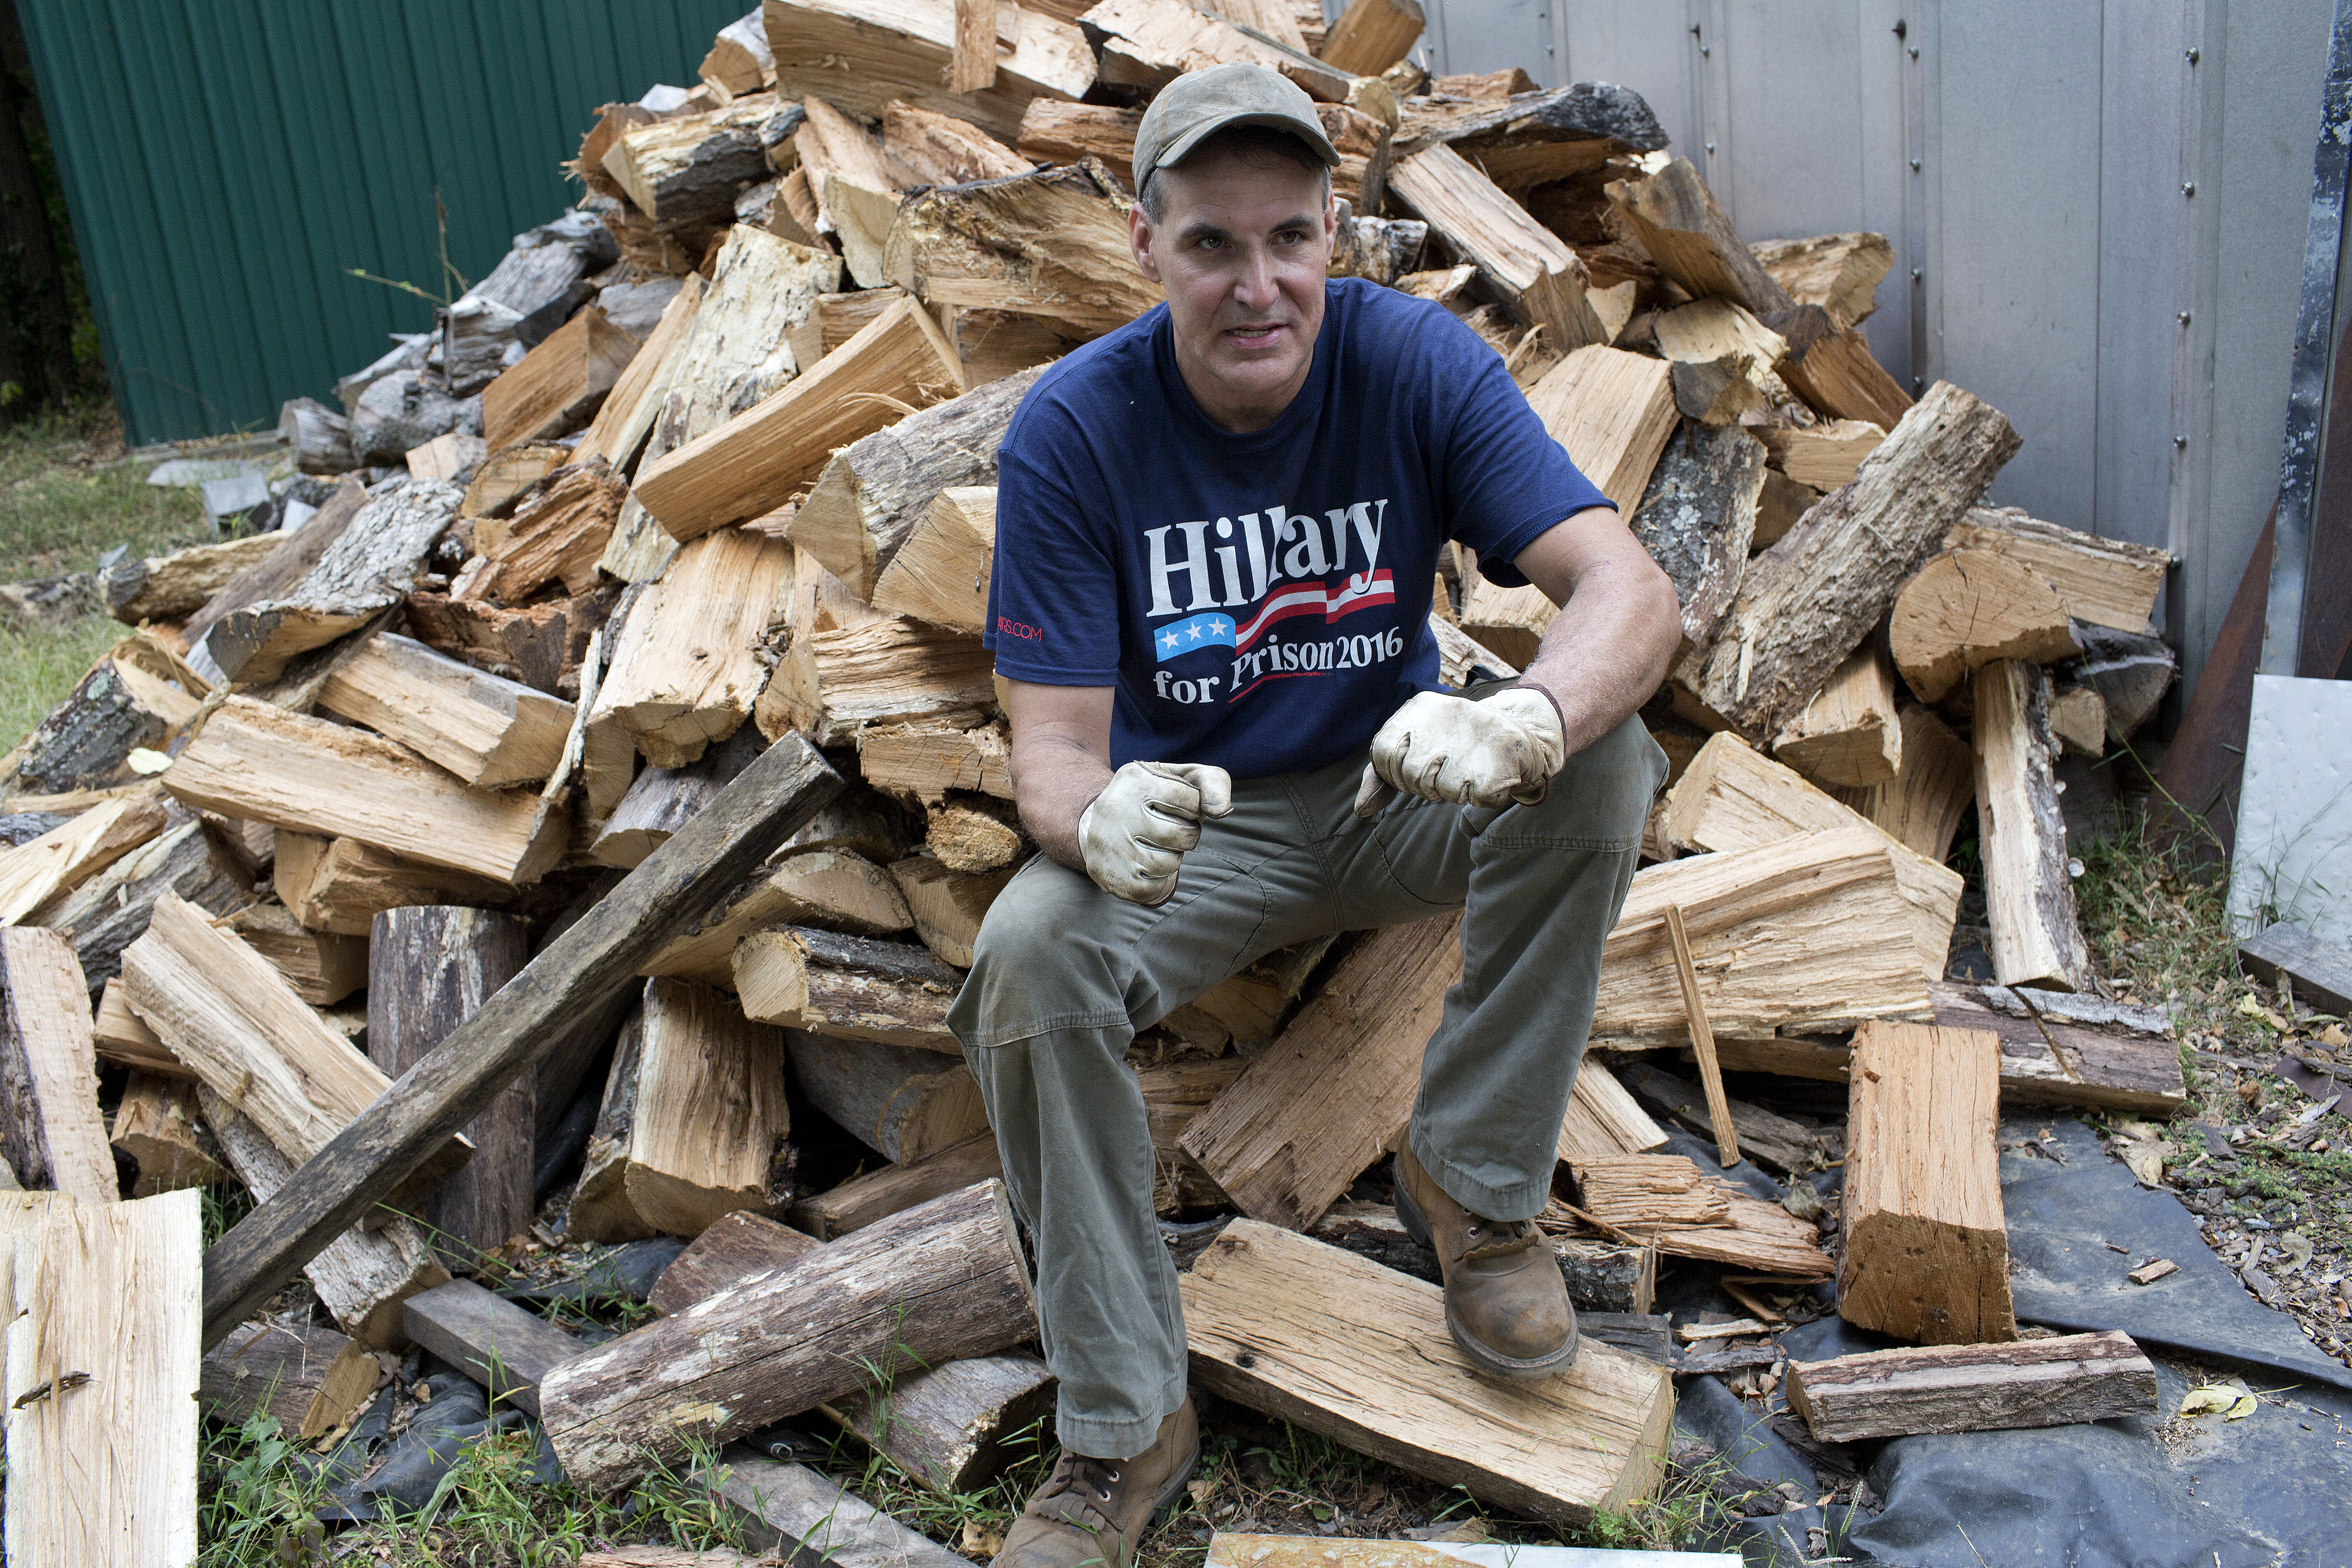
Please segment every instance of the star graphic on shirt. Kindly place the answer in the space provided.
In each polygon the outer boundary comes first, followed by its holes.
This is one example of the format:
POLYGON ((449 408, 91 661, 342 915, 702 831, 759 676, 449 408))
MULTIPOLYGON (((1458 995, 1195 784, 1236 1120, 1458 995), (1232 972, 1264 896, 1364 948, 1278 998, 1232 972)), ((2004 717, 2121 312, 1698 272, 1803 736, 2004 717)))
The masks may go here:
POLYGON ((1226 634, 1229 629, 1228 624, 1221 617, 1211 619, 1210 627, 1212 635, 1221 637, 1226 634))
POLYGON ((1173 650, 1179 644, 1180 639, 1175 630, 1171 628, 1161 638, 1162 647, 1173 650))
POLYGON ((1187 627, 1191 640, 1200 640, 1203 635, 1201 627, 1196 622, 1187 627))

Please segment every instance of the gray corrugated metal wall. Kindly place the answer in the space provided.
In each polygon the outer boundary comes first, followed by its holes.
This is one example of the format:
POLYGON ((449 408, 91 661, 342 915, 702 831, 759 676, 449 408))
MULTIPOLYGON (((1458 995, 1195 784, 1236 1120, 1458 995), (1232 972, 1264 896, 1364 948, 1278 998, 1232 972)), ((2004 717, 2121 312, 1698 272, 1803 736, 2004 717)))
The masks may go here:
POLYGON ((2181 559, 2163 611, 2193 682, 2277 489, 2291 350, 2332 4, 2325 0, 1426 0, 1433 68, 1473 72, 1518 64, 1546 85, 1605 79, 1640 90, 1751 240, 1867 227, 1888 234, 1899 255, 1866 332, 1899 378, 1951 379, 2002 408, 2026 439, 1992 493, 2054 521, 2169 549, 2181 559))
POLYGON ((435 196, 447 206, 450 261, 469 279, 487 273, 519 231, 559 215, 579 194, 559 170, 603 101, 635 99, 659 79, 689 85, 716 30, 746 11, 751 0, 17 0, 119 405, 132 442, 274 426, 280 400, 301 393, 326 398, 334 378, 379 356, 389 331, 430 326, 427 302, 348 275, 352 267, 441 292, 435 196))

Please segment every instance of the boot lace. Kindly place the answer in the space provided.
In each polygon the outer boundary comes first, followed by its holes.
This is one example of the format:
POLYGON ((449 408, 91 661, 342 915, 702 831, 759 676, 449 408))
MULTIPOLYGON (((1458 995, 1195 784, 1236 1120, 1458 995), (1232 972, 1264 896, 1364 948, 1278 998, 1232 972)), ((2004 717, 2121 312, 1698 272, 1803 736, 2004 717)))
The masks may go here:
POLYGON ((1468 1215, 1462 1261, 1467 1262, 1501 1258, 1523 1252, 1538 1245, 1540 1237, 1532 1220, 1503 1221, 1468 1215))
POLYGON ((1060 1519, 1084 1529, 1118 1528, 1108 1507, 1122 1473, 1123 1462, 1074 1454, 1065 1448, 1045 1485, 1034 1497, 1027 1510, 1035 1515, 1060 1519), (1097 1523, 1090 1523, 1085 1516, 1094 1514, 1097 1523))

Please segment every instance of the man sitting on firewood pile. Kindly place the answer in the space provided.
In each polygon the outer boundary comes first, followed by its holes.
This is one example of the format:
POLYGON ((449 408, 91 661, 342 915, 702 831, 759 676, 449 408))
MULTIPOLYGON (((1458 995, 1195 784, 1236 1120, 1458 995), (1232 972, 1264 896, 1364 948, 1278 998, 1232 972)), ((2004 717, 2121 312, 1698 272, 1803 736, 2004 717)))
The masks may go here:
POLYGON ((1574 1360, 1578 1333, 1559 1268, 1534 1228, 1591 1016, 1603 944, 1627 890, 1664 759, 1633 713, 1663 679, 1679 637, 1675 594, 1602 495, 1545 430, 1492 349, 1441 306, 1358 279, 1326 279, 1337 226, 1328 169, 1339 162, 1305 92, 1264 67, 1228 64, 1182 77, 1151 103, 1136 139, 1132 253, 1167 303, 1053 365, 1026 397, 1003 442, 988 644, 1009 687, 1013 772, 1021 816, 1043 849, 991 908, 951 1022, 982 1089, 1013 1197, 1034 1243, 1044 1348, 1059 1384, 1060 1463, 1008 1535, 1000 1565, 1128 1564, 1153 1513, 1177 1495, 1199 1452, 1176 1276, 1154 1225, 1152 1151, 1141 1094, 1123 1058, 1135 1033, 1268 952, 1320 936, 1464 911, 1464 979, 1448 995, 1395 1176, 1400 1214, 1439 1254, 1450 1333, 1473 1367, 1496 1378, 1547 1378, 1574 1360), (1494 583, 1537 585, 1561 607, 1524 676, 1458 697, 1441 689, 1429 616, 1437 554, 1448 538, 1469 544, 1494 583))

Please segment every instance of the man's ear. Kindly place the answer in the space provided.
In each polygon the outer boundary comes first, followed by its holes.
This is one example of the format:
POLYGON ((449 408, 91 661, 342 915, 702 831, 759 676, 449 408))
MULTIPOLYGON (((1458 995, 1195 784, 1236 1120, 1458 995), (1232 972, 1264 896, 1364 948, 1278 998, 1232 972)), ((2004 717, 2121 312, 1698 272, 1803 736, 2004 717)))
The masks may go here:
POLYGON ((1131 251, 1139 269, 1145 278, 1155 284, 1163 283, 1157 266, 1154 246, 1157 237, 1142 201, 1139 198, 1131 205, 1129 211, 1129 233, 1131 251))

